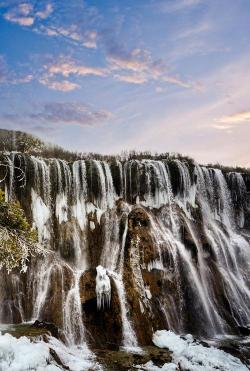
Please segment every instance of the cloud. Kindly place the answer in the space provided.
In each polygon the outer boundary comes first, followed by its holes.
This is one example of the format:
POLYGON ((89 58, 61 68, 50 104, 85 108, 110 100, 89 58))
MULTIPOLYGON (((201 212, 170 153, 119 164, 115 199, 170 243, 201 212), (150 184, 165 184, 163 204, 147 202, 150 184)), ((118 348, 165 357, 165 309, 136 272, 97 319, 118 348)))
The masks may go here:
POLYGON ((94 30, 88 30, 84 33, 83 40, 83 45, 87 48, 93 48, 93 49, 97 47, 97 32, 94 30))
POLYGON ((212 24, 209 22, 205 21, 200 23, 195 26, 190 27, 183 30, 179 32, 176 36, 177 39, 183 39, 196 36, 206 32, 212 29, 212 24))
POLYGON ((8 21, 19 24, 21 26, 28 27, 32 26, 37 18, 44 19, 48 18, 51 13, 53 12, 53 8, 51 4, 49 2, 44 9, 39 11, 35 11, 34 6, 30 3, 22 3, 15 6, 10 9, 4 14, 4 18, 8 21))
POLYGON ((6 63, 5 59, 3 55, 0 55, 0 83, 4 83, 6 80, 8 72, 6 63))
POLYGON ((250 111, 243 111, 245 112, 241 112, 225 116, 223 116, 215 121, 219 122, 217 123, 228 124, 235 124, 245 122, 250 122, 250 111))
POLYGON ((25 84, 30 83, 33 79, 34 81, 34 76, 32 74, 29 74, 21 76, 17 77, 14 77, 13 75, 13 79, 9 81, 10 83, 14 85, 19 84, 25 84))
POLYGON ((33 129, 40 129, 53 128, 53 125, 57 124, 64 125, 75 125, 84 127, 89 126, 97 125, 100 123, 110 120, 113 116, 109 111, 102 109, 96 109, 89 105, 83 103, 75 102, 50 102, 42 105, 40 109, 30 113, 19 114, 11 113, 6 113, 1 115, 2 120, 8 121, 12 123, 21 123, 33 129))
POLYGON ((52 64, 46 65, 44 65, 44 68, 47 72, 49 76, 60 75, 67 77, 70 75, 75 75, 84 76, 88 75, 101 76, 106 76, 106 72, 107 73, 104 69, 100 68, 76 64, 73 60, 68 58, 64 58, 63 56, 60 56, 58 62, 52 64))
POLYGON ((33 10, 33 5, 28 3, 23 3, 14 7, 4 14, 4 18, 9 21, 15 23, 16 23, 22 26, 30 26, 34 24, 35 18, 32 14, 33 10))
POLYGON ((153 81, 163 82, 169 84, 176 85, 183 88, 197 88, 197 83, 184 81, 180 77, 173 74, 170 74, 162 60, 154 60, 148 50, 138 48, 134 48, 129 53, 118 49, 114 49, 106 55, 107 66, 105 68, 88 66, 83 64, 79 64, 71 58, 60 55, 57 61, 51 62, 43 65, 44 72, 39 81, 43 84, 52 89, 64 91, 70 91, 80 87, 77 83, 66 80, 60 81, 61 77, 66 78, 80 76, 110 77, 116 80, 130 84, 144 84, 153 81))
MULTIPOLYGON (((51 37, 62 37, 68 40, 75 46, 83 46, 89 49, 96 49, 98 46, 98 52, 105 61, 106 65, 103 67, 86 65, 81 62, 72 60, 71 58, 60 56, 54 61, 43 65, 43 71, 37 72, 41 76, 36 76, 37 80, 50 89, 67 92, 80 88, 80 83, 75 81, 76 77, 90 76, 101 77, 109 76, 109 78, 128 84, 144 84, 152 82, 162 82, 184 88, 193 88, 195 83, 187 81, 168 68, 163 60, 154 58, 152 54, 147 48, 135 47, 130 49, 122 45, 120 38, 116 43, 115 36, 115 31, 111 24, 111 30, 107 31, 100 31, 100 25, 103 21, 97 9, 88 5, 84 1, 80 7, 73 4, 69 8, 66 4, 59 8, 56 2, 48 2, 44 5, 36 1, 33 5, 27 1, 16 6, 12 6, 10 10, 5 13, 5 18, 24 26, 31 26, 32 31, 41 33, 51 37), (49 16, 53 13, 53 17, 49 16), (46 23, 42 21, 46 19, 46 23)), ((193 4, 199 0, 182 0, 178 2, 185 6, 193 4)))
POLYGON ((52 2, 40 1, 26 0, 26 2, 20 2, 18 0, 4 1, 0 6, 6 10, 3 16, 7 21, 31 28, 33 32, 46 35, 52 37, 62 37, 73 43, 92 49, 97 48, 97 41, 98 37, 97 30, 94 28, 98 26, 96 23, 100 17, 96 7, 87 5, 85 1, 66 2, 52 2), (53 12, 53 18, 51 16, 53 12))
POLYGON ((127 53, 126 52, 117 50, 108 54, 107 56, 107 60, 109 63, 111 69, 114 70, 129 70, 135 72, 143 72, 147 70, 149 66, 151 59, 150 53, 146 50, 137 48, 131 50, 131 52, 127 53))
POLYGON ((197 6, 203 2, 203 0, 173 0, 166 2, 167 1, 163 1, 160 5, 161 10, 167 12, 174 12, 186 10, 193 7, 197 6))
POLYGON ((107 54, 108 67, 112 74, 114 71, 114 78, 117 80, 133 84, 143 84, 150 81, 158 81, 167 83, 177 85, 184 88, 194 88, 194 83, 187 82, 174 75, 170 74, 165 64, 162 60, 153 60, 151 53, 147 49, 133 48, 130 52, 126 52, 118 47, 113 47, 107 54))
POLYGON ((72 41, 82 45, 87 48, 92 49, 98 48, 97 47, 97 31, 92 29, 93 30, 85 30, 81 28, 78 24, 72 24, 68 26, 62 26, 48 25, 50 26, 41 25, 39 29, 36 31, 44 33, 48 36, 54 37, 55 36, 60 37, 60 36, 71 40, 72 41))
POLYGON ((48 36, 52 36, 63 37, 73 42, 81 45, 89 49, 97 49, 97 41, 98 35, 96 30, 92 29, 88 29, 86 30, 78 24, 62 25, 64 26, 51 24, 49 25, 42 25, 35 31, 44 33, 48 36))
POLYGON ((47 6, 43 9, 44 10, 38 11, 36 12, 36 16, 42 19, 46 19, 47 18, 51 15, 53 11, 53 7, 52 4, 49 3, 45 5, 47 6))
POLYGON ((215 124, 211 126, 214 128, 220 130, 227 130, 231 129, 231 126, 229 125, 217 125, 215 124))
POLYGON ((74 90, 80 87, 77 83, 71 82, 67 80, 60 80, 62 81, 55 80, 51 80, 49 76, 47 75, 43 75, 39 80, 39 82, 43 85, 47 86, 49 89, 56 90, 64 92, 69 92, 74 90))
POLYGON ((3 83, 15 85, 19 84, 23 84, 30 83, 34 78, 33 74, 21 71, 17 72, 9 68, 4 56, 0 54, 0 84, 3 83))
POLYGON ((147 81, 146 77, 134 75, 114 75, 114 77, 115 79, 120 81, 125 82, 132 84, 142 84, 146 82, 148 82, 147 81))
POLYGON ((79 103, 74 103, 66 102, 62 103, 56 102, 45 104, 42 111, 31 115, 31 118, 44 120, 47 122, 57 123, 74 124, 82 126, 87 126, 96 124, 100 122, 106 121, 112 117, 111 113, 105 110, 95 110, 90 106, 85 104, 79 103))
POLYGON ((195 88, 195 84, 190 83, 186 82, 175 76, 164 76, 161 80, 167 83, 177 85, 184 88, 195 88))
POLYGON ((52 63, 44 64, 43 69, 44 71, 39 79, 39 82, 44 85, 51 89, 56 90, 67 92, 72 91, 81 87, 78 83, 67 80, 66 78, 78 76, 93 76, 102 77, 106 76, 108 72, 102 68, 87 66, 78 64, 70 58, 65 58, 64 56, 60 56, 56 62, 52 63), (60 79, 63 78, 63 80, 60 79))

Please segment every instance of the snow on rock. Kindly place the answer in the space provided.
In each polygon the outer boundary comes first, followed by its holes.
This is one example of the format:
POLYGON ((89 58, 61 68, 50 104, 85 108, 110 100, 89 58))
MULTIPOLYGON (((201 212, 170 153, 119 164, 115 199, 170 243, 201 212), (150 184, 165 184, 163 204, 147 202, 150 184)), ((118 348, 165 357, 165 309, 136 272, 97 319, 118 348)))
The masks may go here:
POLYGON ((96 362, 95 355, 84 346, 77 346, 67 347, 57 339, 52 337, 48 337, 48 343, 43 341, 32 342, 26 337, 21 337, 18 339, 7 333, 2 336, 0 331, 0 371, 32 371, 30 370, 39 371, 61 371, 63 370, 62 366, 57 365, 50 355, 50 349, 53 349, 59 357, 63 364, 72 371, 85 371, 89 370, 102 371, 101 365, 96 362))
POLYGON ((95 223, 92 221, 90 221, 90 227, 91 231, 95 230, 95 223))
POLYGON ((72 207, 73 215, 77 221, 82 231, 83 231, 86 225, 86 213, 85 200, 82 198, 77 197, 76 204, 72 207))
POLYGON ((97 220, 100 225, 100 223, 102 214, 106 211, 101 209, 93 205, 93 203, 89 202, 86 205, 87 214, 88 214, 92 213, 93 215, 96 214, 97 220))
POLYGON ((172 363, 167 363, 165 364, 161 367, 156 366, 152 361, 150 361, 143 365, 141 365, 133 366, 140 371, 176 371, 177 369, 177 368, 176 364, 172 363))
POLYGON ((69 347, 67 346, 57 339, 53 337, 49 337, 49 347, 53 349, 59 357, 63 364, 68 367, 70 371, 87 371, 91 370, 98 371, 103 371, 101 365, 96 362, 94 353, 89 350, 86 345, 76 345, 69 347))
POLYGON ((172 363, 166 363, 161 367, 156 366, 152 361, 149 361, 143 365, 138 365, 133 367, 137 368, 140 371, 177 371, 176 364, 172 363))
POLYGON ((64 222, 67 222, 68 218, 68 201, 67 196, 63 193, 56 195, 56 215, 60 224, 64 222))
POLYGON ((43 371, 58 371, 62 369, 54 364, 48 364, 51 357, 50 358, 49 348, 47 344, 43 342, 36 343, 32 343, 27 337, 22 337, 17 339, 9 334, 2 335, 0 334, 0 370, 17 371, 26 371, 30 370, 43 371))
POLYGON ((187 335, 184 339, 170 331, 162 330, 155 332, 153 336, 153 343, 160 348, 168 348, 173 354, 173 361, 176 365, 176 371, 178 363, 182 369, 187 369, 191 371, 211 371, 215 370, 228 371, 247 371, 248 369, 240 360, 221 350, 212 347, 208 348, 196 343, 191 335, 187 335))
POLYGON ((111 288, 110 279, 107 274, 107 270, 103 267, 100 265, 96 267, 97 274, 96 277, 96 284, 97 304, 97 308, 100 309, 105 307, 105 305, 109 306, 110 305, 111 295, 111 288))

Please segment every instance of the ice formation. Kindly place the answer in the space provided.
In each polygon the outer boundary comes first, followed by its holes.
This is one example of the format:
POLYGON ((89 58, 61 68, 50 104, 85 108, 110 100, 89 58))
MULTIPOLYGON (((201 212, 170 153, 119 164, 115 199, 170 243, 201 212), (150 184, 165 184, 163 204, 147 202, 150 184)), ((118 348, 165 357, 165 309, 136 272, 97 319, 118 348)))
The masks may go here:
POLYGON ((50 238, 50 232, 48 228, 48 224, 50 216, 50 211, 48 207, 45 204, 40 196, 32 189, 31 193, 32 203, 32 209, 34 226, 37 228, 39 240, 42 243, 46 241, 50 238))
POLYGON ((110 306, 111 294, 111 289, 110 278, 108 277, 106 269, 100 265, 96 267, 97 274, 96 277, 96 284, 97 304, 97 308, 100 309, 105 307, 106 306, 110 306))

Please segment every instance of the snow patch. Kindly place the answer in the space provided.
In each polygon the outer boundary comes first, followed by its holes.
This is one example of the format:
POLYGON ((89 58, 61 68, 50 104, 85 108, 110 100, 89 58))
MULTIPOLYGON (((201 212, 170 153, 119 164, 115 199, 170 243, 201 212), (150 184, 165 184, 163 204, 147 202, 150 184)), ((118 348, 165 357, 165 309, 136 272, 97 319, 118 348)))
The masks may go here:
POLYGON ((101 217, 105 210, 103 210, 99 208, 96 207, 93 203, 89 202, 87 202, 86 205, 87 214, 93 213, 94 215, 96 212, 96 216, 98 223, 99 225, 100 223, 101 217))
POLYGON ((63 193, 56 195, 56 215, 60 224, 64 222, 67 222, 68 218, 68 201, 67 196, 63 193))
POLYGON ((95 223, 92 221, 90 221, 90 227, 91 231, 95 230, 95 223))
POLYGON ((153 343, 160 348, 168 348, 173 354, 173 360, 174 364, 179 365, 183 369, 187 369, 191 371, 205 371, 203 370, 211 371, 215 370, 228 371, 247 371, 248 369, 240 360, 223 351, 213 347, 207 348, 195 342, 192 335, 187 335, 184 339, 170 331, 162 330, 155 332, 153 336, 153 343))
POLYGON ((77 221, 82 231, 84 230, 86 223, 86 217, 85 200, 82 198, 77 198, 76 203, 73 207, 73 215, 77 221))
POLYGON ((176 364, 172 363, 167 363, 165 364, 161 367, 156 366, 152 361, 150 361, 143 365, 141 365, 133 366, 140 371, 177 371, 177 367, 176 364))
POLYGON ((35 370, 38 371, 58 371, 62 369, 53 364, 48 364, 50 358, 49 348, 47 344, 43 342, 36 343, 32 343, 27 337, 22 337, 17 339, 9 334, 2 335, 0 334, 0 370, 17 371, 35 370))
POLYGON ((55 361, 50 354, 50 349, 53 349, 59 357, 63 364, 68 367, 72 371, 82 371, 91 369, 97 371, 101 371, 102 367, 95 361, 95 355, 84 346, 76 346, 68 347, 55 338, 51 337, 48 338, 49 342, 47 343, 43 341, 32 342, 26 337, 21 337, 18 339, 9 334, 1 335, 0 331, 0 370, 17 371, 28 371, 32 370, 41 371, 59 371, 64 369, 55 363, 55 361))

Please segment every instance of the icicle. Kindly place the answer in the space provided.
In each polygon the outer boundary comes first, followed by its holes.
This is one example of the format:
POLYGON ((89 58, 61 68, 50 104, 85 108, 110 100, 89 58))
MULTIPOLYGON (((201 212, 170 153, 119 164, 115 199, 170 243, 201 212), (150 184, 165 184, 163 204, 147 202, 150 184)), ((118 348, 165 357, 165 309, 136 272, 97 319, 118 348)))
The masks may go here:
POLYGON ((105 306, 109 307, 110 306, 111 296, 111 289, 110 278, 108 277, 106 269, 100 265, 96 267, 97 274, 96 277, 96 285, 97 303, 97 307, 99 310, 103 308, 104 310, 105 306))

